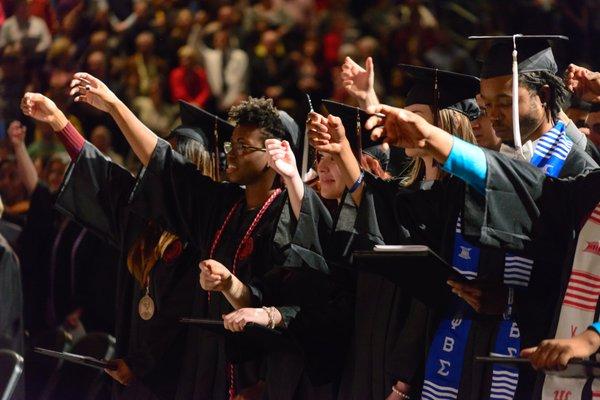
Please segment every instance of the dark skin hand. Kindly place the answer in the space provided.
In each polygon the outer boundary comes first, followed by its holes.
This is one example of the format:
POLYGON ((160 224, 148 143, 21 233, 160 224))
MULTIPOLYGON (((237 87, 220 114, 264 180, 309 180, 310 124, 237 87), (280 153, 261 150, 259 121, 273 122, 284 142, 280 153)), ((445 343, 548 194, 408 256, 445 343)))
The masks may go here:
POLYGON ((464 300, 478 313, 488 315, 502 315, 506 308, 508 293, 508 288, 502 285, 490 283, 473 281, 467 282, 459 282, 450 280, 446 283, 452 288, 452 292, 464 300))
POLYGON ((596 352, 600 346, 600 336, 594 329, 588 329, 580 334, 568 339, 558 339, 544 340, 536 347, 528 348, 521 351, 521 356, 529 359, 533 367, 537 370, 541 369, 546 370, 562 370, 566 368, 569 361, 576 358, 587 358, 596 352))

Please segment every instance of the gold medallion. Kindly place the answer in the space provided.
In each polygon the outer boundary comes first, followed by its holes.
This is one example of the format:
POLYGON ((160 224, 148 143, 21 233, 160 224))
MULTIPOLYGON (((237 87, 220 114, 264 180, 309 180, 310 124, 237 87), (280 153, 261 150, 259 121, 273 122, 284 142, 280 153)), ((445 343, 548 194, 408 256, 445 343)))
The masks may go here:
POLYGON ((149 320, 153 317, 155 310, 155 306, 154 302, 150 296, 147 294, 140 299, 138 306, 138 310, 140 317, 144 320, 149 320))

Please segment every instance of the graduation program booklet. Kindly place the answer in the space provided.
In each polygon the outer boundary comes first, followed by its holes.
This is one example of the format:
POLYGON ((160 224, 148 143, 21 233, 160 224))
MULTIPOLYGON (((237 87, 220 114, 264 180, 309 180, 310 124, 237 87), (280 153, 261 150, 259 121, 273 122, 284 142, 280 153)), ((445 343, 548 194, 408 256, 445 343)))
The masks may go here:
POLYGON ((115 366, 108 361, 99 359, 93 357, 80 355, 66 352, 60 352, 46 349, 38 347, 34 347, 34 351, 40 354, 64 360, 70 362, 98 369, 103 369, 116 370, 116 366, 115 366))
POLYGON ((433 307, 445 307, 452 293, 447 281, 451 279, 457 281, 467 280, 462 276, 440 256, 427 246, 421 245, 376 245, 373 250, 353 252, 355 265, 361 271, 380 275, 397 284, 423 303, 433 307))
POLYGON ((247 324, 242 332, 232 332, 225 329, 224 324, 222 320, 218 320, 191 318, 180 318, 180 322, 196 326, 201 329, 206 330, 218 335, 226 336, 228 340, 245 348, 244 344, 259 348, 267 351, 276 350, 279 348, 286 348, 290 346, 290 340, 286 334, 279 330, 266 327, 259 324, 251 323, 247 324))
MULTIPOLYGON (((564 370, 558 371, 543 371, 547 375, 558 376, 564 378, 576 378, 583 379, 600 377, 600 363, 596 361, 577 359, 572 359, 564 370)), ((476 357, 476 361, 480 362, 491 363, 524 365, 525 364, 530 365, 530 360, 526 358, 510 357, 486 356, 488 357, 476 357)))
MULTIPOLYGON (((217 333, 224 334, 229 333, 234 334, 237 332, 232 332, 225 329, 223 320, 200 319, 194 318, 181 318, 180 321, 182 323, 196 325, 201 328, 217 333)), ((239 332, 241 333, 248 332, 252 331, 259 332, 266 335, 281 335, 280 331, 263 326, 259 324, 251 323, 247 323, 243 332, 239 332)))

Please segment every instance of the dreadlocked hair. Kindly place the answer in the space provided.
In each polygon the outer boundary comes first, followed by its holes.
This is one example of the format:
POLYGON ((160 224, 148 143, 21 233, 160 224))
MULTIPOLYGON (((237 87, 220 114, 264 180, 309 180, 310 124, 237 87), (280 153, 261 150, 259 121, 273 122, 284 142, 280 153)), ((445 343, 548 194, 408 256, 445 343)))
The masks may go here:
POLYGON ((547 71, 534 71, 525 73, 519 75, 519 84, 538 94, 543 86, 548 85, 550 89, 550 95, 546 102, 552 118, 555 122, 558 118, 558 116, 562 109, 569 101, 570 95, 563 82, 559 77, 547 71))
POLYGON ((272 99, 262 97, 258 98, 250 97, 238 105, 231 108, 229 112, 229 120, 237 125, 252 125, 262 130, 265 135, 269 138, 277 138, 282 139, 285 137, 283 124, 280 119, 278 111, 274 105, 272 99))
MULTIPOLYGON (((151 270, 156 263, 163 255, 169 246, 178 239, 177 235, 162 229, 154 222, 150 221, 143 232, 133 244, 128 253, 127 260, 127 266, 129 271, 142 287, 146 285, 147 280, 151 270)), ((182 136, 178 136, 175 150, 193 163, 204 176, 214 177, 214 169, 210 153, 203 144, 195 140, 182 136)))

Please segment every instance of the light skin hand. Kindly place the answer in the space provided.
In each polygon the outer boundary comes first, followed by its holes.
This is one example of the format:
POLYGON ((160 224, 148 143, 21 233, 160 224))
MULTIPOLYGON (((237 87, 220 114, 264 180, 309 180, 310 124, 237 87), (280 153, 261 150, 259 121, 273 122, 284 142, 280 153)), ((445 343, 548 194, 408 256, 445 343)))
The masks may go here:
POLYGON ((424 119, 418 115, 409 111, 402 109, 388 106, 384 104, 367 108, 370 114, 383 114, 385 118, 374 115, 369 118, 365 125, 366 129, 372 130, 372 139, 377 140, 383 137, 385 142, 402 148, 424 150, 438 162, 443 164, 449 156, 453 143, 453 137, 448 133, 430 124, 424 119))
POLYGON ((112 91, 101 81, 90 74, 83 72, 77 72, 74 76, 70 84, 70 95, 74 97, 75 102, 84 102, 102 111, 110 112, 119 101, 112 91))
MULTIPOLYGON (((225 328, 230 331, 235 332, 242 332, 248 323, 253 323, 267 327, 270 321, 267 311, 262 308, 242 308, 222 316, 225 328)), ((273 317, 275 326, 280 326, 283 320, 280 312, 274 307, 273 317)))
POLYGON ((296 219, 300 217, 301 206, 304 194, 304 185, 296 165, 296 160, 290 145, 287 141, 281 141, 277 139, 266 139, 265 145, 269 159, 267 164, 276 171, 279 175, 283 177, 286 186, 288 190, 288 195, 293 212, 296 219))
POLYGON ((48 123, 55 132, 64 129, 68 123, 66 116, 61 112, 53 101, 39 93, 35 93, 27 92, 21 100, 21 109, 24 114, 38 121, 48 123))
POLYGON ((368 57, 365 62, 365 68, 363 68, 354 61, 350 57, 346 57, 345 61, 341 68, 342 70, 340 75, 342 80, 343 85, 349 94, 356 98, 361 108, 365 109, 366 107, 380 104, 374 90, 374 67, 372 58, 368 57))

